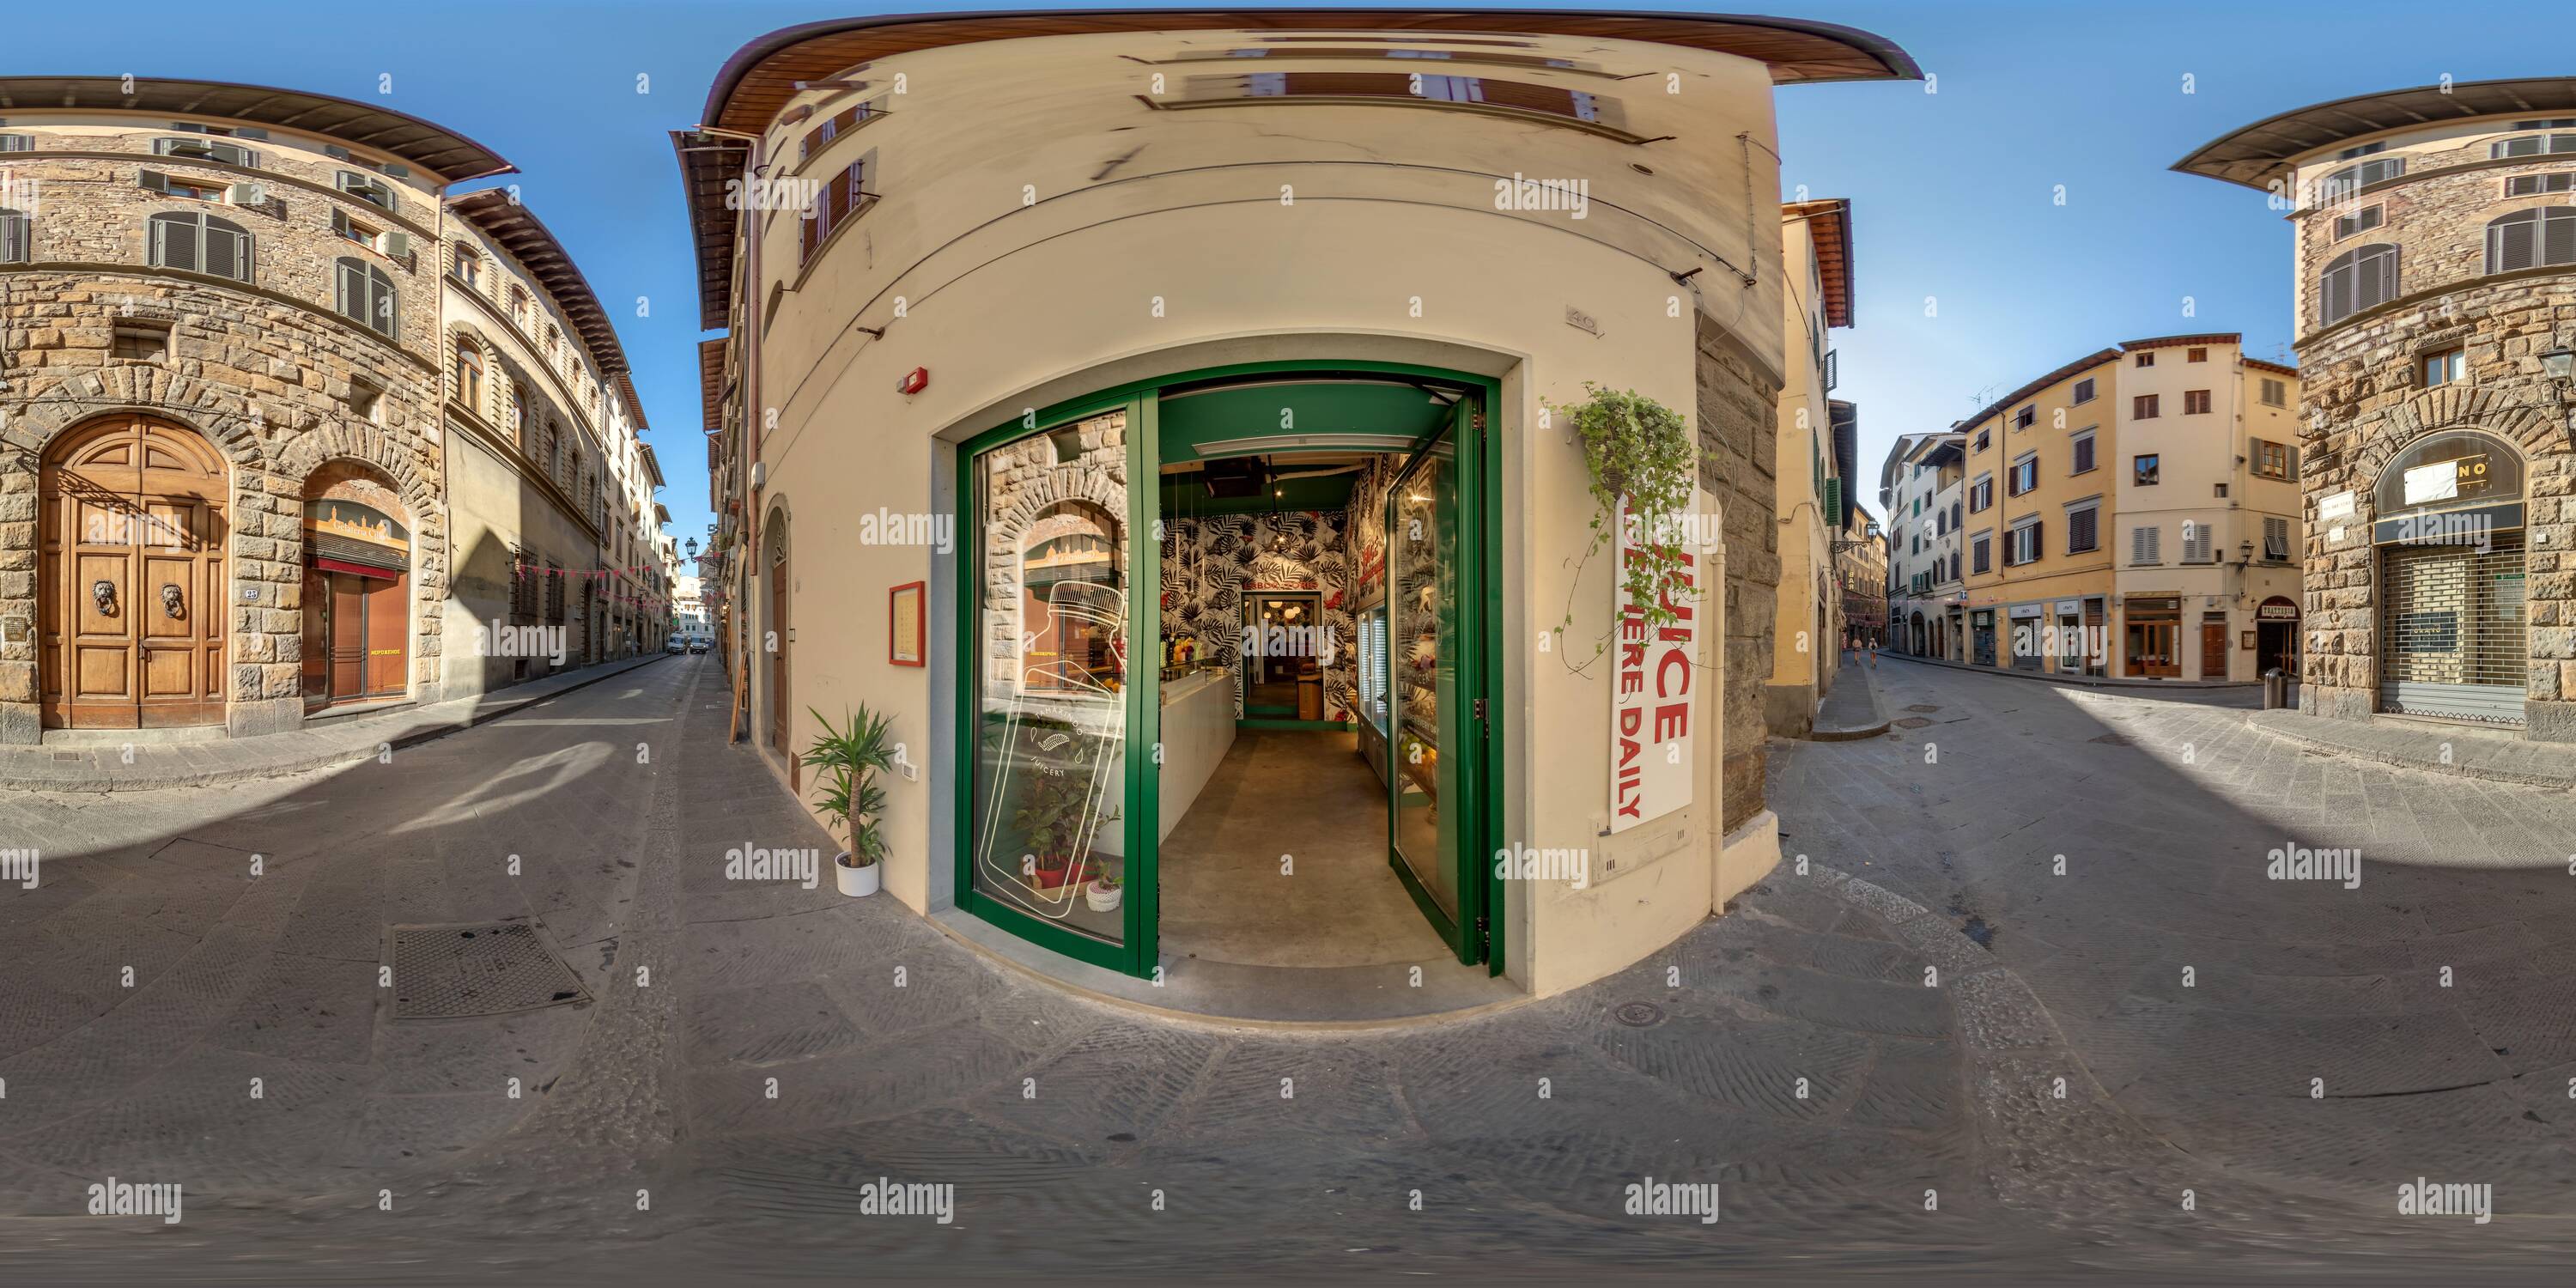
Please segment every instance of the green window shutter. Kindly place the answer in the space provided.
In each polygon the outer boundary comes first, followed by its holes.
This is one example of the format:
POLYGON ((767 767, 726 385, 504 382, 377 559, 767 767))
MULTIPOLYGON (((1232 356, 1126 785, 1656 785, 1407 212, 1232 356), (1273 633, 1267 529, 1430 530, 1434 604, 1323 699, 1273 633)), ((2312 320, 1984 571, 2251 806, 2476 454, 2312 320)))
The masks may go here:
POLYGON ((1839 530, 1843 521, 1840 492, 1841 479, 1826 479, 1823 489, 1823 506, 1826 523, 1830 529, 1839 530))

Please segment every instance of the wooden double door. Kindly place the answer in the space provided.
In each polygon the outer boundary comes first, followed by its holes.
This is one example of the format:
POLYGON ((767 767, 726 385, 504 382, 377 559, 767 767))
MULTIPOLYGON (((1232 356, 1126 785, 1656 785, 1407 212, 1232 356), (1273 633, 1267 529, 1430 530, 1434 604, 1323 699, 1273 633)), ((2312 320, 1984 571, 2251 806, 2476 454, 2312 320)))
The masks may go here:
POLYGON ((67 430, 49 449, 40 470, 39 632, 42 723, 57 728, 149 728, 223 723, 225 719, 226 573, 228 474, 221 456, 205 439, 185 426, 158 418, 124 413, 67 430))

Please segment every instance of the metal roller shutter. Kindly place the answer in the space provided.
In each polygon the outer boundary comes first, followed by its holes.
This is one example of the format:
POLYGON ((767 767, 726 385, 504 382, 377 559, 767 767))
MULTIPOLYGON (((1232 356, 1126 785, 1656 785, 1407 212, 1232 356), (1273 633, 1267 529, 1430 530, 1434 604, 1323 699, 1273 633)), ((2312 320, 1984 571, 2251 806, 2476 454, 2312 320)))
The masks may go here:
POLYGON ((2523 536, 2515 532, 2498 535, 2486 554, 2465 546, 2391 546, 2381 549, 2381 702, 2386 711, 2519 725, 2524 721, 2527 661, 2523 536))

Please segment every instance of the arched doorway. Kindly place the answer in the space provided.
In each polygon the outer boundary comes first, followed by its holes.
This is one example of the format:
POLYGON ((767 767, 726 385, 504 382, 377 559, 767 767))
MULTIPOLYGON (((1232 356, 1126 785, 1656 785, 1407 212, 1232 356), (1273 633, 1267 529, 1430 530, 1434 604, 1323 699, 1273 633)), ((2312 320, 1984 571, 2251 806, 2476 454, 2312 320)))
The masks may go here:
POLYGON ((308 712, 329 707, 400 700, 409 693, 412 569, 411 535, 407 514, 392 483, 372 468, 348 461, 331 461, 316 469, 305 482, 303 508, 303 585, 300 690, 308 712))
POLYGON ((2509 725, 2524 724, 2528 665, 2524 543, 2524 466, 2520 452, 2501 438, 2471 430, 2445 430, 2422 437, 2394 456, 2373 486, 2373 538, 2379 593, 2378 642, 2380 708, 2385 711, 2509 725))
POLYGON ((63 432, 46 452, 39 479, 41 721, 56 728, 145 728, 216 724, 224 722, 228 472, 221 456, 198 432, 168 419, 126 412, 63 432))
POLYGON ((1926 620, 1922 612, 1916 611, 1910 615, 1908 630, 1907 650, 1911 655, 1920 656, 1926 655, 1929 645, 1926 620))

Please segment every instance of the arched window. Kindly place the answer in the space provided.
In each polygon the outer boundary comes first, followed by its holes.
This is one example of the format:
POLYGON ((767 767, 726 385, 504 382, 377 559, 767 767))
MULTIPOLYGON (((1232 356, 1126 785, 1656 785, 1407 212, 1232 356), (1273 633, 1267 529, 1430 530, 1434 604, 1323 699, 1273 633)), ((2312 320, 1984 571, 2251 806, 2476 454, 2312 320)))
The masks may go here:
POLYGON ((2556 206, 2529 209, 2500 217, 2487 225, 2485 272, 2491 274, 2543 266, 2576 264, 2576 208, 2556 206))
POLYGON ((508 427, 514 441, 524 445, 527 426, 528 398, 524 384, 513 380, 509 390, 508 427))
POLYGON ((396 300, 393 284, 384 272, 356 258, 340 258, 335 262, 336 278, 335 312, 383 335, 392 336, 397 331, 396 300))
POLYGON ((2359 311, 2382 304, 2396 297, 2399 279, 2399 250, 2394 244, 2374 243, 2346 252, 2329 263, 2320 281, 2320 324, 2330 324, 2359 311))
POLYGON ((149 222, 148 262, 155 266, 220 276, 246 282, 251 278, 251 238, 245 229, 229 221, 199 212, 173 212, 153 215, 149 222))
POLYGON ((0 208, 0 263, 23 263, 32 261, 32 226, 26 214, 14 209, 0 208))
POLYGON ((544 440, 544 452, 541 462, 549 479, 558 477, 560 472, 560 437, 558 427, 550 419, 546 426, 544 440))
POLYGON ((458 337, 455 347, 455 359, 458 402, 479 416, 483 414, 483 367, 480 353, 470 340, 458 337))
POLYGON ((470 288, 479 289, 480 257, 472 245, 463 241, 453 244, 453 272, 458 281, 470 288))

